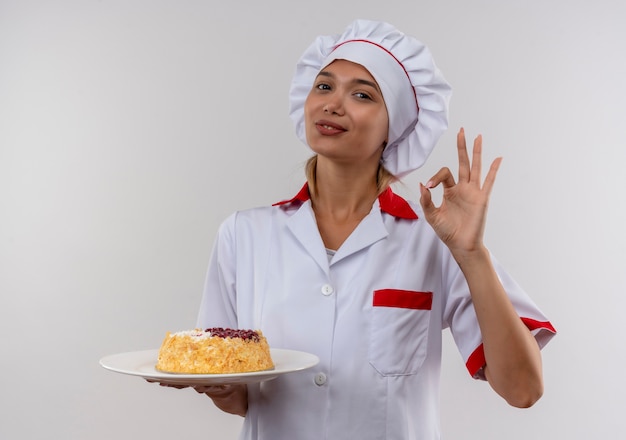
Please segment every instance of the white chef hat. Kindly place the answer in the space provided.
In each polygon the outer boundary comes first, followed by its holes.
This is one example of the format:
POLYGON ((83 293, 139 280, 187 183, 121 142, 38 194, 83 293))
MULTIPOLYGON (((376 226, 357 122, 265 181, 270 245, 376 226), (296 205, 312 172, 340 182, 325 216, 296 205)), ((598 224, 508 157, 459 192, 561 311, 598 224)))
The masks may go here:
POLYGON ((399 31, 391 25, 383 22, 364 20, 356 20, 348 26, 342 35, 328 36, 319 36, 304 53, 297 64, 290 91, 290 116, 294 122, 297 136, 307 145, 304 116, 304 104, 318 73, 335 59, 344 59, 361 65, 367 69, 379 85, 387 108, 389 119, 389 134, 388 143, 383 153, 383 164, 394 176, 401 177, 422 166, 447 127, 448 111, 451 88, 435 64, 427 47, 420 41, 399 31))

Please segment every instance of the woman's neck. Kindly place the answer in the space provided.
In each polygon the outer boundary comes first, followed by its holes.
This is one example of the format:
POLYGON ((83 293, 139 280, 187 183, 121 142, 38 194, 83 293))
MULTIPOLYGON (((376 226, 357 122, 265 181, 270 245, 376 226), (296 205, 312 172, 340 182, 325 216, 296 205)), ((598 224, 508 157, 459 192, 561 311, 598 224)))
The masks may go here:
POLYGON ((315 192, 311 200, 319 230, 326 247, 330 249, 338 249, 341 245, 358 225, 363 218, 368 215, 377 196, 376 172, 366 172, 352 168, 342 168, 335 166, 321 166, 317 163, 315 192))
POLYGON ((350 217, 367 215, 371 209, 372 204, 377 197, 378 193, 376 178, 376 170, 367 173, 360 169, 322 166, 318 163, 316 175, 315 193, 311 200, 315 211, 328 215, 346 218, 350 217))

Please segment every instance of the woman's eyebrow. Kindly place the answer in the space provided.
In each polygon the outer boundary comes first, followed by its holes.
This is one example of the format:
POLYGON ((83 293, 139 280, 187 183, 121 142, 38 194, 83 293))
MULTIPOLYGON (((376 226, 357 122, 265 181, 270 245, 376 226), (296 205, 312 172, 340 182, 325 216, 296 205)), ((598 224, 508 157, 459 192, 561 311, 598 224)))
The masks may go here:
MULTIPOLYGON (((377 84, 374 82, 364 79, 358 78, 356 78, 351 81, 355 83, 367 85, 373 88, 380 93, 381 93, 379 88, 377 84)), ((318 77, 323 76, 335 79, 335 75, 330 72, 324 71, 322 71, 318 73, 318 77)))

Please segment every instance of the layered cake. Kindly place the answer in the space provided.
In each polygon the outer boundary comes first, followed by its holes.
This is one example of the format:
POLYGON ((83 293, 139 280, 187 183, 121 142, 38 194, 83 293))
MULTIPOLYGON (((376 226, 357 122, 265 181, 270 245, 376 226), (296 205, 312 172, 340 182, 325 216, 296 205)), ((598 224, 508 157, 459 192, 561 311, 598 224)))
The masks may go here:
POLYGON ((199 329, 167 333, 159 351, 156 369, 164 372, 196 374, 217 374, 250 372, 266 370, 274 367, 268 343, 261 331, 218 328, 209 328, 205 330, 199 329))

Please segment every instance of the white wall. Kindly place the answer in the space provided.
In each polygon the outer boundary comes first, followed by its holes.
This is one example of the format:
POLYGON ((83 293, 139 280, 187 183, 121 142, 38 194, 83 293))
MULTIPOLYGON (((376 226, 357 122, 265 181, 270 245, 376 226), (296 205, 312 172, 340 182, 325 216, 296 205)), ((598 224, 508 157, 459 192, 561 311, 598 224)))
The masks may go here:
POLYGON ((454 133, 462 124, 470 135, 484 134, 487 157, 505 156, 492 199, 487 238, 489 246, 550 317, 561 334, 544 350, 546 390, 543 399, 529 411, 509 408, 483 383, 471 381, 447 336, 442 394, 443 429, 447 439, 618 439, 624 432, 626 358, 623 339, 626 245, 624 202, 626 147, 624 140, 626 54, 625 16, 618 1, 530 0, 525 2, 368 0, 299 2, 278 0, 225 2, 145 0, 57 1, 0 0, 0 320, 1 386, 0 439, 235 438, 241 420, 215 411, 209 400, 190 391, 164 389, 135 378, 107 372, 98 365, 99 358, 112 353, 158 347, 165 331, 193 326, 210 249, 219 222, 232 210, 270 203, 291 195, 303 182, 302 164, 309 152, 297 141, 287 114, 287 90, 296 59, 318 33, 338 33, 354 18, 384 19, 427 42, 454 89, 450 128, 426 167, 408 178, 402 192, 414 198, 417 184, 443 165, 455 166, 454 133))

